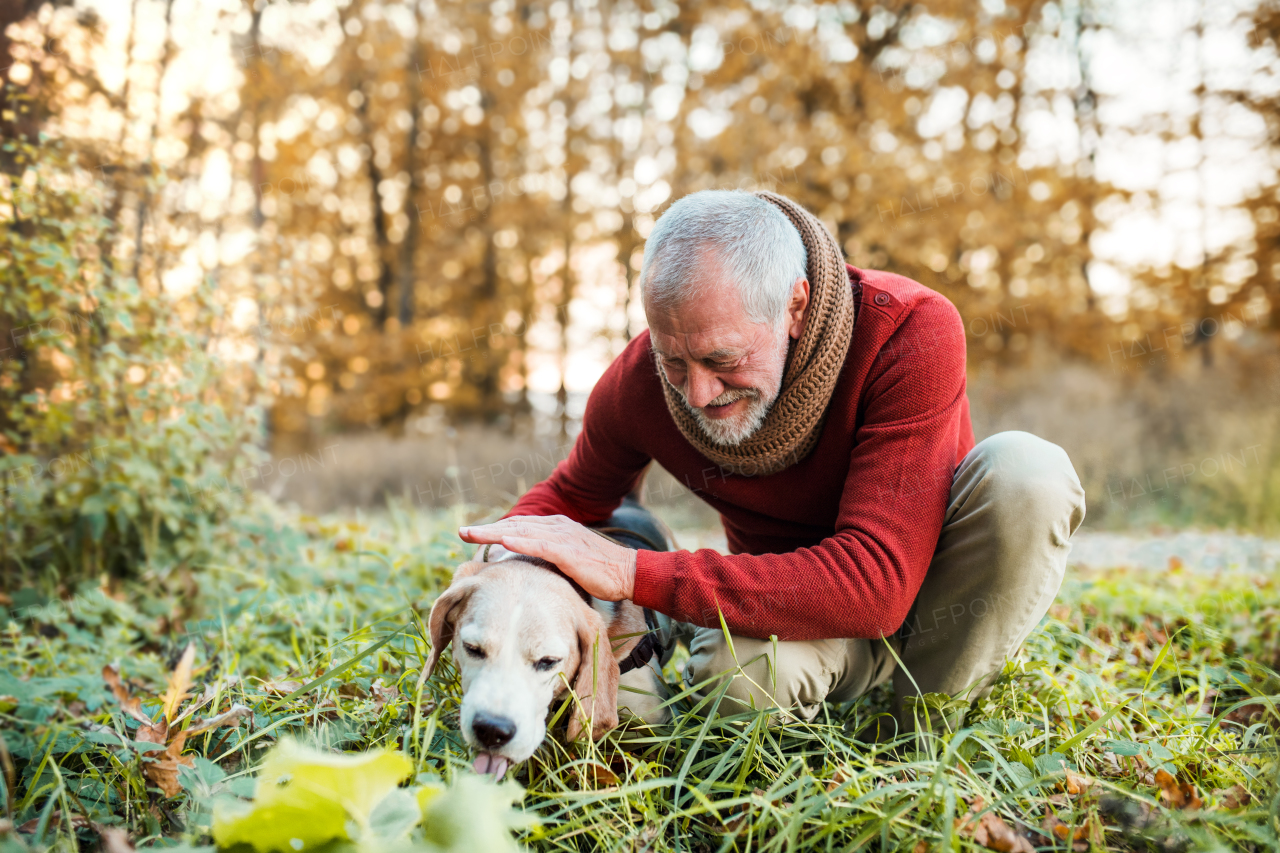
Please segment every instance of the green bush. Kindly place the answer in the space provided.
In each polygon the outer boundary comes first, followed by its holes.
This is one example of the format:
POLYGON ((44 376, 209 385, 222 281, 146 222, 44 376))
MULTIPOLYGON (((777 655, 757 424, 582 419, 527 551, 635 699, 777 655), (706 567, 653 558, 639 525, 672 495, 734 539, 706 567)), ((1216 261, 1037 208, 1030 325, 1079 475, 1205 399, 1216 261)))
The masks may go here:
POLYGON ((0 584, 12 588, 41 580, 70 582, 105 573, 123 577, 145 567, 160 574, 202 561, 219 525, 236 509, 235 491, 209 487, 254 460, 262 419, 253 397, 265 380, 263 360, 224 364, 216 355, 221 317, 219 294, 209 279, 192 293, 172 296, 158 283, 142 285, 111 262, 114 224, 103 217, 104 188, 61 147, 10 142, 5 147, 24 169, 0 188, 0 251, 0 505, 0 584))

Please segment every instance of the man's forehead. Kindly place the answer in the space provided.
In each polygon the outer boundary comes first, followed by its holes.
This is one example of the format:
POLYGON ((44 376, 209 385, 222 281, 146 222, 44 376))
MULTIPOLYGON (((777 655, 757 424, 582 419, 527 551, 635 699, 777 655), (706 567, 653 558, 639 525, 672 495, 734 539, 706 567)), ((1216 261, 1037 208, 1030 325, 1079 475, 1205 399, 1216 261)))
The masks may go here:
POLYGON ((756 336, 754 325, 748 321, 737 324, 721 322, 703 325, 688 322, 672 321, 668 317, 650 325, 651 344, 655 352, 663 356, 691 354, 699 358, 710 358, 740 354, 751 349, 756 336))

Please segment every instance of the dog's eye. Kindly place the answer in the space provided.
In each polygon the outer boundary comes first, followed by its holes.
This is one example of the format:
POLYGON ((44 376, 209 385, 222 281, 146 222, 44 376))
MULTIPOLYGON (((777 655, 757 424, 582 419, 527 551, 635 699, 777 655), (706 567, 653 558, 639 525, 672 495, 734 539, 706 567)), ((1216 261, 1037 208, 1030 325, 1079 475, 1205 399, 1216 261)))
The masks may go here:
POLYGON ((549 671, 553 669, 561 662, 561 658, 549 657, 543 657, 535 663, 535 669, 538 671, 549 671))
POLYGON ((463 646, 469 656, 479 659, 484 659, 486 655, 483 649, 475 645, 468 643, 464 643, 463 646))

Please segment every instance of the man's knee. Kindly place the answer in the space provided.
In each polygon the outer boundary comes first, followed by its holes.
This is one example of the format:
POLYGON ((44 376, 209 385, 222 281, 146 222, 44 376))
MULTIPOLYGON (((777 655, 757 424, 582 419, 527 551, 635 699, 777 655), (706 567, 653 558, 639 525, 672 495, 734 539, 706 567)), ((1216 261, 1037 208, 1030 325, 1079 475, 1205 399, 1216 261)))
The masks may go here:
POLYGON ((745 638, 735 638, 732 645, 726 641, 723 632, 701 628, 690 643, 690 657, 685 666, 684 679, 689 686, 701 686, 700 692, 706 695, 713 694, 727 681, 726 696, 748 705, 754 697, 759 708, 762 691, 767 690, 772 694, 776 671, 775 664, 767 642, 745 638))
POLYGON ((725 690, 720 713, 735 713, 751 708, 762 709, 776 707, 788 709, 805 718, 811 717, 829 692, 838 663, 832 659, 837 652, 837 641, 783 642, 734 637, 731 646, 720 630, 699 629, 690 644, 690 658, 686 664, 684 678, 689 687, 698 687, 702 696, 714 695, 720 690, 725 690))
POLYGON ((1029 433, 1018 431, 1007 431, 991 436, 975 446, 971 463, 976 466, 975 472, 981 479, 984 501, 996 515, 996 524, 1024 529, 1028 524, 1040 529, 1047 525, 1057 544, 1065 544, 1083 520, 1085 512, 1084 493, 1068 455, 1061 447, 1029 433))

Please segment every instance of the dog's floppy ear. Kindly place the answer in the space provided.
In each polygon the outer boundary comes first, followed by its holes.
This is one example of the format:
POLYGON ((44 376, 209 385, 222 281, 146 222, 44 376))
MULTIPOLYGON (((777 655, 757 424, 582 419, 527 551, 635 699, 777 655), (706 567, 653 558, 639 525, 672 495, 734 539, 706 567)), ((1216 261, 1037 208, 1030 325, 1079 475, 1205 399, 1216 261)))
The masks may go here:
POLYGON ((452 640, 456 617, 480 583, 480 579, 474 576, 475 572, 461 573, 469 564, 464 564, 456 574, 449 588, 439 596, 432 606, 428 620, 431 648, 426 667, 427 675, 432 673, 442 653, 452 640))
POLYGON ((598 738, 619 724, 617 693, 620 673, 618 664, 613 654, 603 618, 592 608, 584 604, 577 608, 578 621, 579 665, 574 681, 574 689, 580 709, 576 707, 568 725, 567 736, 570 741, 576 740, 589 723, 591 727, 591 738, 598 738))

